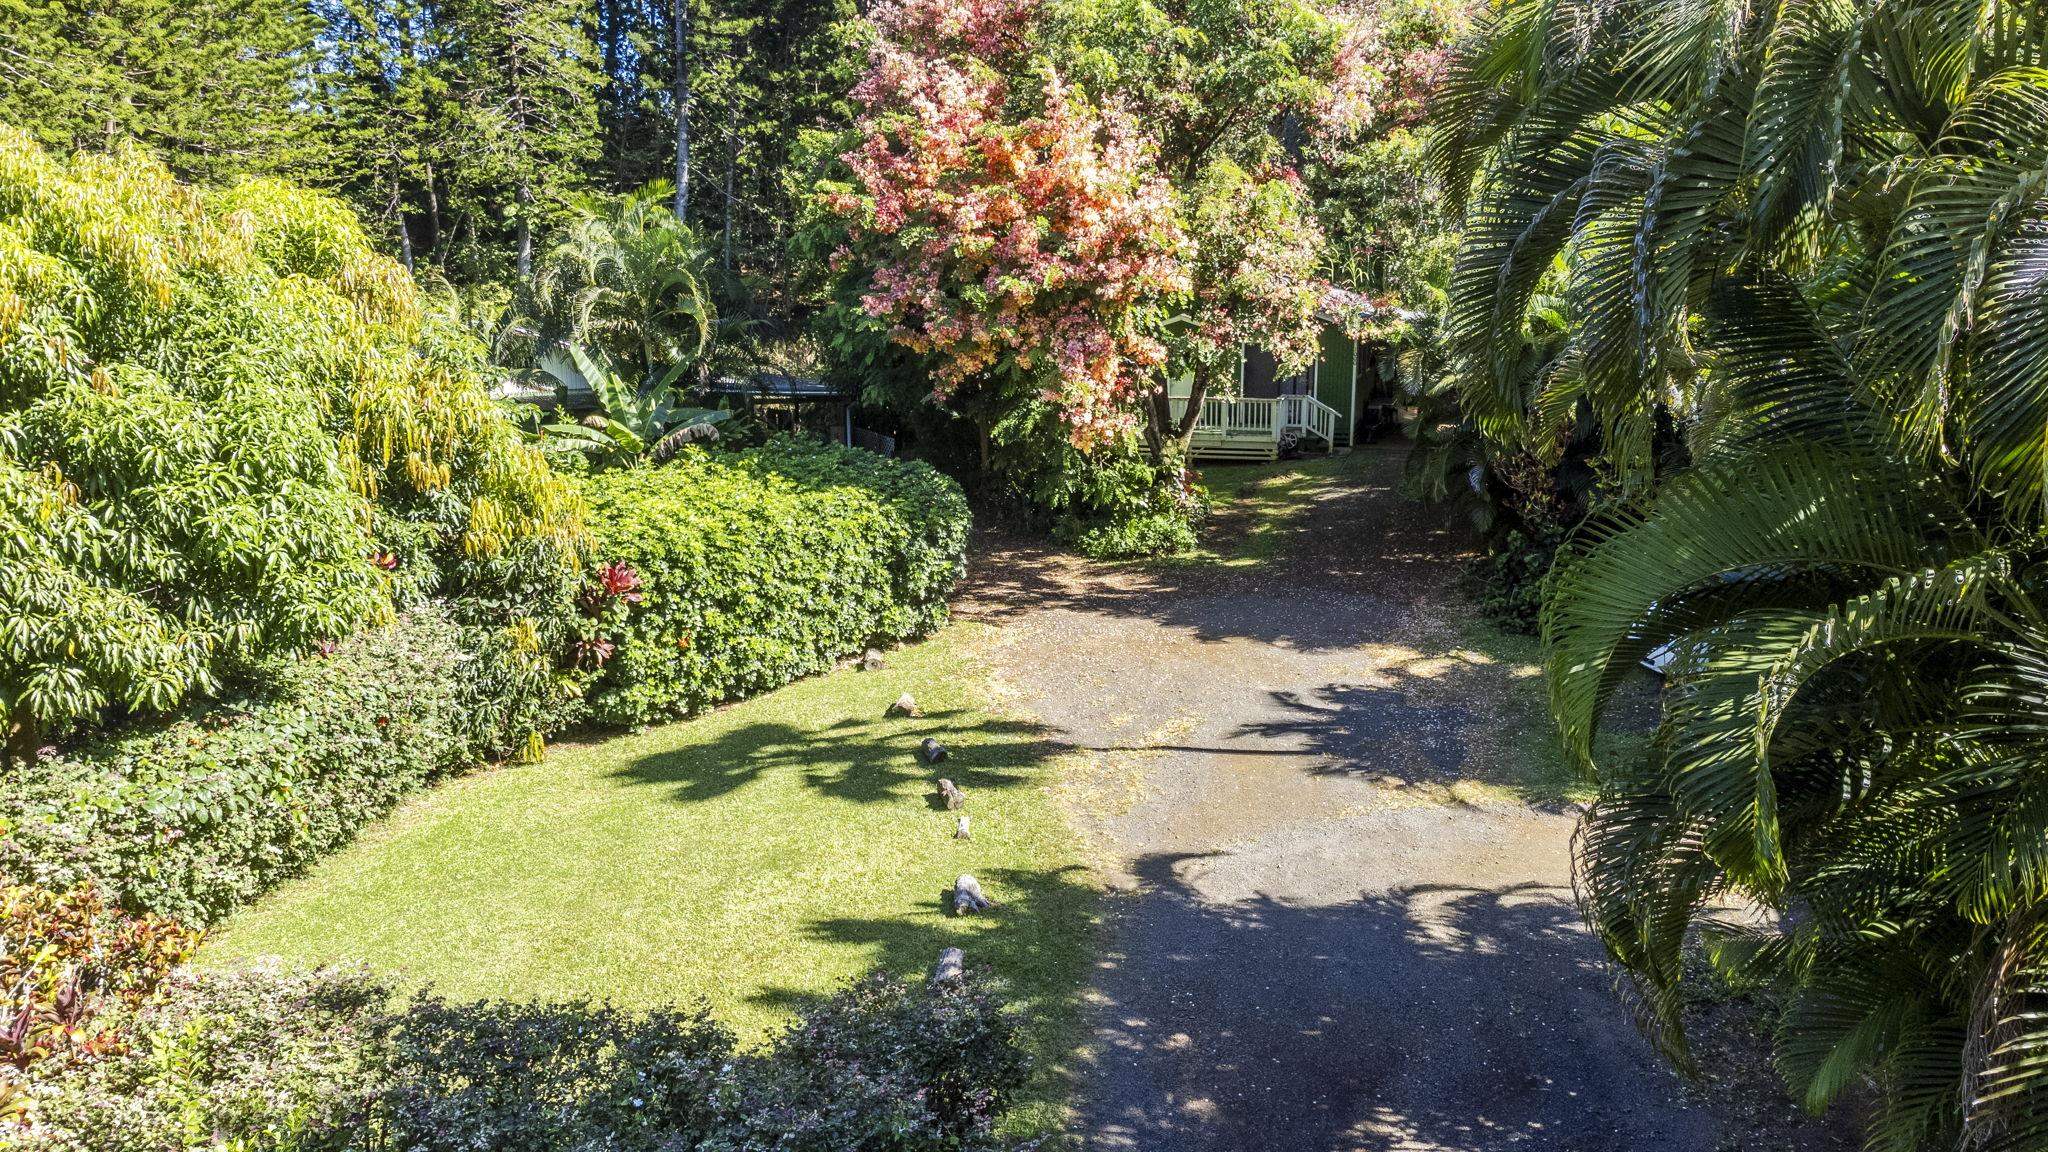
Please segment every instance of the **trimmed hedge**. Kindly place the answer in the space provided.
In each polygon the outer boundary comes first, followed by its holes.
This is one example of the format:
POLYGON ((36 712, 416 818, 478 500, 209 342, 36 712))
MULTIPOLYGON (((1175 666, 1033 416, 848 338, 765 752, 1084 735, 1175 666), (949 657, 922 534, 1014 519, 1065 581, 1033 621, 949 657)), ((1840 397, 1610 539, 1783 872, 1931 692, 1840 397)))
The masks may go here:
POLYGON ((585 482, 600 572, 626 576, 585 596, 590 613, 581 659, 600 670, 588 696, 592 719, 630 726, 683 715, 823 671, 866 646, 923 636, 945 621, 947 596, 962 572, 971 514, 958 485, 927 466, 805 441, 781 439, 737 454, 692 451, 663 467, 599 473, 585 482))
POLYGON ((0 791, 0 877, 61 890, 92 883, 131 910, 169 915, 194 925, 209 924, 342 843, 406 794, 437 778, 478 765, 504 738, 506 671, 516 654, 474 655, 463 647, 463 631, 439 614, 419 613, 345 641, 329 655, 286 664, 267 696, 147 732, 123 737, 18 768, 0 791))
POLYGON ((135 1043, 100 1059, 42 1065, 23 1081, 36 1122, 26 1131, 0 1119, 0 1146, 45 1152, 180 1152, 192 1148, 260 1148, 283 1152, 845 1152, 987 1152, 1034 1147, 998 1138, 993 1131, 1031 1071, 1012 1018, 979 974, 933 987, 875 974, 812 1006, 766 1051, 746 1052, 703 1010, 633 1013, 587 1004, 453 1003, 423 996, 406 1003, 360 971, 180 973, 162 995, 122 1021, 135 1043))
MULTIPOLYGON (((535 731, 562 722, 559 693, 540 632, 526 622, 495 634, 457 624, 432 604, 343 642, 328 654, 266 668, 266 693, 164 727, 118 736, 17 768, 0 791, 0 882, 36 884, 57 891, 93 884, 126 908, 208 925, 335 848, 411 791, 502 754, 537 754, 535 731)), ((797 441, 780 440, 740 454, 691 453, 666 467, 599 475, 587 481, 602 529, 593 586, 568 610, 582 636, 570 658, 582 664, 591 719, 627 725, 681 715, 820 671, 866 645, 924 635, 944 620, 946 595, 963 569, 969 514, 957 486, 925 466, 797 441)))

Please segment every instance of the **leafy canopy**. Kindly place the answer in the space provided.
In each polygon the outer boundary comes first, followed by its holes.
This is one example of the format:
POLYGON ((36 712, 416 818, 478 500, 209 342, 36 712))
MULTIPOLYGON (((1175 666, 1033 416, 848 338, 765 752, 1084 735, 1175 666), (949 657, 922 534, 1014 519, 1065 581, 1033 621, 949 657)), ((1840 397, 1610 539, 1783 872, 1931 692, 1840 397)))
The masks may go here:
POLYGON ((433 312, 401 268, 374 253, 342 205, 263 180, 203 195, 136 153, 57 160, 13 129, 0 128, 0 545, 0 713, 15 754, 72 724, 122 712, 169 710, 268 656, 341 637, 390 614, 393 599, 489 582, 494 567, 537 550, 558 553, 578 541, 576 501, 489 401, 476 342, 433 312))
POLYGON ((826 185, 826 204, 845 221, 847 239, 834 261, 847 275, 866 279, 859 309, 931 365, 938 399, 981 411, 978 422, 994 426, 1037 401, 1052 405, 1074 445, 1087 451, 1130 435, 1140 398, 1162 390, 1166 376, 1196 371, 1204 384, 1222 353, 1250 340, 1298 362, 1313 354, 1321 234, 1288 161, 1289 150, 1317 133, 1344 133, 1367 115, 1370 28, 1311 3, 1278 0, 1250 4, 1024 3, 1013 0, 900 0, 872 12, 874 48, 855 98, 861 109, 845 180, 826 185))

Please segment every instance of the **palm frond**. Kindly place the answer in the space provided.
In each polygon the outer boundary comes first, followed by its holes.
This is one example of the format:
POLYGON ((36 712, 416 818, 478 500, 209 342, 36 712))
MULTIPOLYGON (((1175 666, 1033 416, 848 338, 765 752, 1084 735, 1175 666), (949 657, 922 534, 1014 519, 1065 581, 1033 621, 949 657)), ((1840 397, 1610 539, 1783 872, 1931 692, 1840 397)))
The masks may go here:
POLYGON ((1782 597, 1790 603, 1823 603, 1829 588, 1803 588, 1787 578, 1803 570, 1867 585, 1918 570, 1927 557, 1925 542, 1932 528, 1961 539, 1964 553, 1975 540, 1965 522, 1936 497, 1916 490, 1910 475, 1882 458, 1806 444, 1789 444, 1753 457, 1709 463, 1672 481, 1651 505, 1621 512, 1587 526, 1558 560, 1543 621, 1553 710, 1569 748, 1587 760, 1599 712, 1624 673, 1655 648, 1722 621, 1762 597, 1782 597))

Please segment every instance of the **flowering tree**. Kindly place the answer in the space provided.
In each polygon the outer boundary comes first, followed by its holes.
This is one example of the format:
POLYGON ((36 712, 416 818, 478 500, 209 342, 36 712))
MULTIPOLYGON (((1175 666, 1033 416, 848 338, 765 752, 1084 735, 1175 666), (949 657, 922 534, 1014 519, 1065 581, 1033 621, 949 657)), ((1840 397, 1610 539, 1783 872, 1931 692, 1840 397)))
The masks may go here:
POLYGON ((1265 348, 1289 372, 1315 359, 1320 331, 1319 305, 1327 287, 1318 279, 1323 237, 1301 184, 1290 170, 1265 180, 1252 177, 1227 160, 1214 165, 1190 198, 1191 230, 1196 239, 1187 319, 1175 336, 1176 370, 1189 381, 1189 400, 1177 417, 1164 386, 1149 392, 1152 411, 1146 426, 1154 457, 1163 459, 1171 448, 1184 455, 1206 397, 1221 370, 1227 372, 1247 345, 1265 348))
POLYGON ((859 144, 843 156, 850 177, 826 196, 849 234, 835 261, 844 274, 868 277, 861 308, 931 366, 937 398, 977 412, 984 433, 1010 406, 1037 401, 1054 405, 1074 447, 1089 451, 1130 434, 1148 400, 1154 462, 1170 462, 1194 421, 1169 419, 1166 380, 1190 378, 1195 413, 1219 366, 1249 342, 1271 348, 1284 364, 1301 365, 1314 355, 1321 235, 1288 158, 1307 138, 1353 130, 1370 112, 1372 38, 1365 23, 1336 16, 1305 0, 1201 0, 1171 13, 1144 0, 883 0, 869 18, 875 38, 866 74, 856 89, 859 144))
POLYGON ((1076 446, 1091 447, 1129 426, 1129 395, 1165 358, 1151 315, 1160 300, 1185 289, 1184 242, 1170 186, 1153 172, 1151 147, 1115 107, 1094 107, 1047 69, 1025 94, 1029 111, 1012 112, 1013 70, 1022 74, 1030 4, 1016 0, 900 0, 879 5, 871 17, 879 35, 867 73, 855 90, 862 143, 845 157, 853 185, 830 196, 833 209, 852 218, 854 242, 875 266, 861 305, 904 345, 928 356, 941 401, 964 388, 1037 391, 1062 412, 1076 446))

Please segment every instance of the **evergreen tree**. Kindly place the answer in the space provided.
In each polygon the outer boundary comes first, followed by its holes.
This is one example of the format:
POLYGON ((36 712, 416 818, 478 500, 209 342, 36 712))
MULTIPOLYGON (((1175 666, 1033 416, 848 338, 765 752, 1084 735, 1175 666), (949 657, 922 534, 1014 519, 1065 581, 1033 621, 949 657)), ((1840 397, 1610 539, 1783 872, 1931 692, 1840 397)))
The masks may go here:
POLYGON ((325 153, 302 104, 317 27, 305 5, 295 0, 0 0, 0 122, 17 123, 44 144, 61 149, 106 149, 137 141, 185 177, 213 183, 248 174, 323 175, 325 153))
POLYGON ((597 110, 602 81, 597 65, 598 54, 585 29, 580 0, 451 0, 443 9, 443 53, 456 121, 459 190, 488 206, 493 216, 509 220, 514 267, 521 280, 531 275, 536 218, 557 208, 568 194, 586 186, 601 151, 597 110))
POLYGON ((685 0, 565 0, 0 0, 0 117, 56 149, 100 151, 123 141, 138 142, 189 179, 220 185, 251 175, 277 175, 336 191, 355 207, 380 243, 412 269, 429 268, 458 284, 503 279, 528 269, 570 196, 587 188, 622 193, 682 174, 692 190, 689 220, 716 259, 727 300, 759 299, 752 320, 773 319, 790 308, 790 230, 812 181, 797 145, 808 129, 841 130, 852 121, 847 95, 862 59, 854 0, 685 0), (678 172, 679 143, 693 144, 678 172))
POLYGON ((421 259, 437 262, 445 256, 446 217, 441 208, 444 193, 440 160, 444 147, 440 110, 447 102, 433 34, 434 5, 416 0, 315 0, 314 9, 324 25, 313 92, 322 126, 336 157, 337 182, 369 220, 378 222, 374 234, 388 238, 409 270, 421 259))

